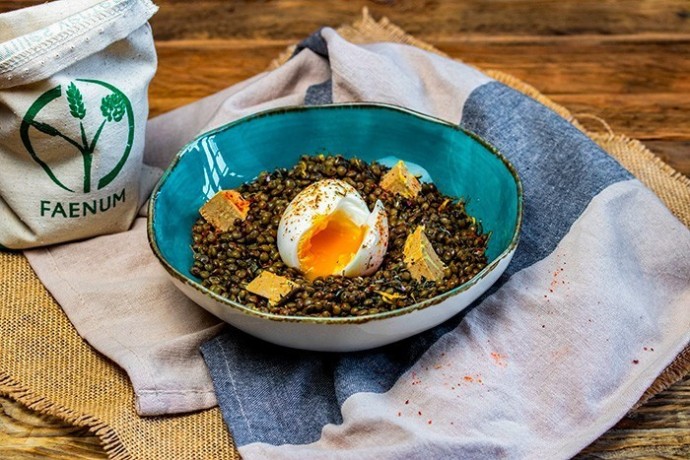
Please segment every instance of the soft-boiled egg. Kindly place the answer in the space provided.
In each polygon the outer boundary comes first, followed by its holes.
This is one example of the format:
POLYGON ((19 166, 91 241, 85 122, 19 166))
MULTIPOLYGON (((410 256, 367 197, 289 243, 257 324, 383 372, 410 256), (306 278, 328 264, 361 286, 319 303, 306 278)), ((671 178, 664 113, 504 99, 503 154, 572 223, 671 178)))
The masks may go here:
POLYGON ((380 200, 376 202, 374 209, 370 212, 365 201, 351 185, 343 181, 332 179, 326 179, 312 184, 299 193, 286 208, 279 224, 277 239, 278 250, 284 263, 290 267, 297 268, 309 279, 334 275, 339 275, 351 277, 371 274, 379 267, 383 260, 388 246, 388 226, 386 212, 380 200))

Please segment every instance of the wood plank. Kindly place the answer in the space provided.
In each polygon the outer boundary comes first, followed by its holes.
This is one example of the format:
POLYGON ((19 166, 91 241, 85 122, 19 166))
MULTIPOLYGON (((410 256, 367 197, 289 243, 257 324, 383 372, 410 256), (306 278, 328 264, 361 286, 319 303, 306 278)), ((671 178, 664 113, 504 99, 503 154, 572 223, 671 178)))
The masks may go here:
MULTIPOLYGON (((669 43, 665 41, 652 43, 638 42, 625 45, 595 43, 579 45, 576 38, 553 42, 533 38, 528 42, 510 45, 479 41, 468 43, 432 43, 450 55, 482 68, 501 70, 529 82, 548 95, 611 93, 622 95, 646 93, 690 93, 690 57, 690 35, 682 41, 669 43)), ((269 60, 291 43, 283 40, 248 40, 242 41, 210 40, 206 41, 186 41, 158 42, 159 70, 156 79, 161 82, 179 79, 179 88, 193 82, 193 95, 209 94, 200 92, 196 85, 199 81, 217 90, 265 69, 269 60)), ((173 90, 173 85, 165 85, 167 91, 173 90)))
POLYGON ((531 83, 547 94, 610 93, 622 94, 641 93, 690 93, 690 36, 657 35, 653 37, 630 36, 626 37, 537 37, 533 36, 501 41, 476 37, 455 41, 441 40, 432 43, 445 53, 479 67, 502 70, 531 83))
MULTIPOLYGON (((324 25, 336 26, 347 23, 360 14, 362 7, 367 6, 375 17, 386 16, 407 31, 423 39, 471 34, 493 35, 497 34, 516 35, 622 34, 658 32, 690 33, 690 6, 686 0, 625 1, 609 0, 581 0, 577 2, 565 2, 558 0, 497 0, 490 2, 483 0, 399 0, 357 1, 325 0, 315 2, 308 0, 250 1, 202 0, 191 3, 186 0, 157 0, 160 10, 151 21, 158 40, 198 38, 282 38, 298 40, 324 25)), ((42 3, 42 0, 0 0, 0 12, 42 3)))
POLYGON ((200 98, 214 93, 265 70, 270 62, 274 58, 289 45, 290 41, 216 41, 168 42, 156 43, 159 61, 158 70, 149 90, 150 114, 154 116, 194 101, 200 98))
POLYGON ((671 141, 645 140, 644 142, 647 147, 664 161, 672 166, 673 168, 689 177, 690 177, 690 141, 671 141))
POLYGON ((64 423, 53 417, 40 415, 5 397, 0 397, 0 458, 10 460, 45 458, 64 460, 81 459, 102 459, 107 458, 98 439, 87 431, 64 423))
POLYGON ((586 94, 564 95, 547 93, 554 101, 566 107, 574 113, 591 113, 607 121, 614 131, 642 140, 668 140, 677 141, 690 139, 690 94, 666 93, 630 94, 586 94))
MULTIPOLYGON (((690 70, 690 43, 690 38, 668 42, 664 39, 650 43, 626 40, 622 46, 615 42, 605 43, 593 38, 580 47, 573 37, 553 40, 531 37, 516 45, 477 40, 467 43, 436 42, 443 51, 479 67, 497 69, 527 81, 545 94, 575 113, 590 113, 606 120, 614 131, 648 142, 660 140, 654 146, 661 149, 670 165, 690 176, 690 159, 685 141, 690 141, 690 79, 686 78, 690 70)), ((247 40, 172 41, 158 43, 159 70, 150 87, 151 115, 155 116, 213 93, 264 70, 270 61, 291 42, 284 40, 262 40, 247 40)), ((591 121, 587 126, 596 127, 591 121)))
POLYGON ((149 89, 150 116, 158 115, 219 91, 265 70, 269 63, 291 43, 284 41, 275 42, 269 41, 218 41, 202 44, 198 41, 192 42, 157 43, 158 69, 149 89))
POLYGON ((633 33, 670 30, 690 32, 690 22, 686 16, 690 8, 686 1, 669 1, 605 2, 598 0, 583 0, 576 4, 555 0, 542 2, 511 0, 487 2, 483 0, 455 1, 381 1, 377 2, 328 0, 319 2, 317 7, 313 2, 304 1, 254 2, 249 1, 229 2, 220 0, 195 2, 193 10, 184 0, 161 0, 161 12, 151 22, 163 32, 158 39, 243 37, 248 38, 282 38, 299 39, 324 25, 336 26, 349 22, 367 5, 375 16, 386 16, 407 31, 424 38, 440 35, 464 33, 561 35, 579 33, 633 33))
MULTIPOLYGON (((542 91, 549 94, 674 92, 690 92, 690 34, 682 36, 660 36, 620 40, 598 37, 564 37, 557 39, 531 36, 508 42, 476 37, 454 41, 435 41, 431 43, 445 53, 479 67, 504 70, 532 82, 538 79, 542 91)), ((249 75, 244 71, 263 70, 268 61, 292 42, 288 40, 193 40, 157 42, 162 67, 172 65, 179 69, 181 77, 184 71, 205 67, 217 72, 230 71, 239 76, 249 75), (179 52, 180 62, 167 61, 168 55, 178 59, 179 52)))

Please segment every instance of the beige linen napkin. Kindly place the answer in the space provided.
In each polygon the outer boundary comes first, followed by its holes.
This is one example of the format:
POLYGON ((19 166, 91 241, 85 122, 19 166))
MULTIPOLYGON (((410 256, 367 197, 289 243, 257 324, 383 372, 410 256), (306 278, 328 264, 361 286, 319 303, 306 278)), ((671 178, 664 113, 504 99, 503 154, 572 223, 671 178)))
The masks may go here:
MULTIPOLYGON (((137 412, 141 415, 156 415, 189 412, 217 405, 208 371, 198 350, 200 345, 219 331, 219 320, 191 302, 170 283, 167 275, 149 249, 146 234, 145 205, 131 230, 79 242, 26 251, 26 256, 41 280, 61 306, 82 337, 98 350, 124 368, 131 380, 135 391, 137 412)), ((303 104, 305 89, 328 78, 327 67, 312 51, 306 51, 273 72, 261 74, 193 104, 152 119, 148 124, 144 157, 145 167, 142 182, 143 196, 148 196, 159 176, 177 151, 199 133, 260 110, 286 105, 303 104)))

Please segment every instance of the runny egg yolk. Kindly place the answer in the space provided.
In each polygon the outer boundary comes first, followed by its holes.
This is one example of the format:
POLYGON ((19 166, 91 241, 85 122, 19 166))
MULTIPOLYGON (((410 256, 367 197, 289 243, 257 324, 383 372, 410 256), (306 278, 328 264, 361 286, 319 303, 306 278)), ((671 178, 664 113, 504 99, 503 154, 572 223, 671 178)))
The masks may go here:
POLYGON ((339 273, 347 266, 359 249, 365 236, 366 227, 356 225, 345 213, 338 211, 325 218, 315 219, 315 223, 304 235, 299 244, 298 252, 300 264, 307 279, 312 280, 318 277, 323 277, 339 273))

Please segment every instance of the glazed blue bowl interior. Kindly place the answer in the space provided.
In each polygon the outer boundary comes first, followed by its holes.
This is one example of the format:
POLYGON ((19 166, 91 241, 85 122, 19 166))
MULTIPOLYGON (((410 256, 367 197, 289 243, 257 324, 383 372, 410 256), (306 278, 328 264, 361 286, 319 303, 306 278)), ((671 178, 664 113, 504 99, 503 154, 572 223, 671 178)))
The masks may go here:
POLYGON ((466 200, 468 212, 480 222, 485 232, 491 232, 487 252, 489 264, 516 243, 520 216, 521 194, 519 182, 506 161, 489 146, 455 126, 405 110, 383 105, 334 105, 276 110, 245 118, 200 136, 181 151, 154 191, 150 212, 150 238, 164 260, 176 271, 189 279, 188 270, 192 263, 191 227, 199 216, 198 209, 219 190, 236 188, 244 182, 253 180, 261 171, 293 167, 303 154, 341 154, 347 157, 357 157, 368 162, 392 157, 420 165, 443 193, 466 200))

